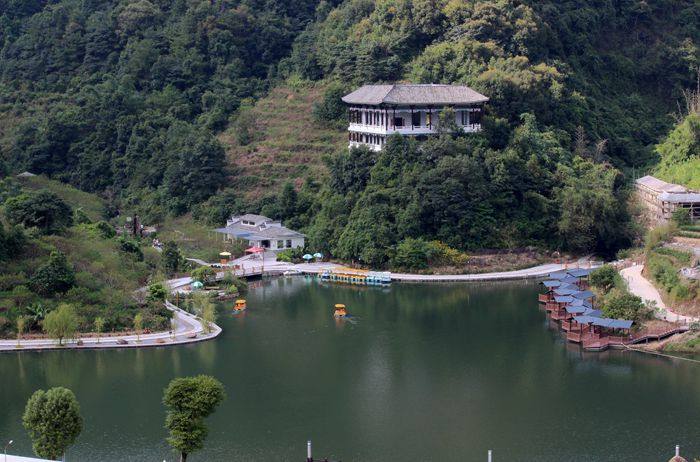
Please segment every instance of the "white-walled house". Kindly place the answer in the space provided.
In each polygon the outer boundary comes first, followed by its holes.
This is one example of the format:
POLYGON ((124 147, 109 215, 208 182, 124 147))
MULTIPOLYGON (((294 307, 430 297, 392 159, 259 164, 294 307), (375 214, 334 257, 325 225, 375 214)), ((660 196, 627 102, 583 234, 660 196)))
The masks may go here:
POLYGON ((407 136, 423 137, 439 133, 439 115, 442 110, 449 107, 454 111, 456 129, 469 133, 481 131, 481 123, 484 104, 490 99, 466 86, 429 84, 394 84, 390 85, 365 85, 341 98, 348 105, 349 123, 349 147, 365 145, 376 151, 382 150, 388 136, 395 133, 407 136))
POLYGON ((305 235, 284 227, 280 221, 274 220, 264 216, 251 214, 246 214, 241 216, 234 216, 227 220, 226 227, 216 229, 215 231, 224 235, 224 241, 239 239, 246 240, 251 247, 261 247, 268 250, 278 251, 297 248, 303 248, 305 243, 305 235))

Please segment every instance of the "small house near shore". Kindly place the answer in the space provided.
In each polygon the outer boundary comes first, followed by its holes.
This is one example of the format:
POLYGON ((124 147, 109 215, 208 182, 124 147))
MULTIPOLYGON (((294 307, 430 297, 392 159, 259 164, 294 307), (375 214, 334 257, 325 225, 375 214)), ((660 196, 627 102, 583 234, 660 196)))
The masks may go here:
POLYGON ((700 222, 700 192, 691 190, 681 185, 666 182, 652 176, 647 175, 636 180, 635 185, 637 196, 642 204, 646 209, 650 218, 653 223, 664 223, 668 221, 672 218, 674 212, 679 209, 687 209, 690 219, 692 223, 700 222))
POLYGON ((289 249, 303 248, 305 244, 305 235, 284 227, 280 221, 271 219, 262 215, 248 214, 238 216, 232 216, 227 222, 225 227, 216 229, 215 231, 224 235, 224 241, 230 241, 238 239, 246 241, 252 247, 259 247, 267 250, 278 251, 289 249))
MULTIPOLYGON (((444 108, 451 108, 454 112, 454 124, 449 124, 454 129, 469 133, 481 131, 481 123, 484 104, 490 99, 467 86, 428 84, 394 84, 390 85, 365 85, 341 98, 348 105, 349 129, 349 147, 366 146, 375 151, 380 151, 385 144, 388 136, 395 134, 420 138, 440 133, 439 114, 444 108)), ((448 126, 441 129, 448 130, 448 126)))

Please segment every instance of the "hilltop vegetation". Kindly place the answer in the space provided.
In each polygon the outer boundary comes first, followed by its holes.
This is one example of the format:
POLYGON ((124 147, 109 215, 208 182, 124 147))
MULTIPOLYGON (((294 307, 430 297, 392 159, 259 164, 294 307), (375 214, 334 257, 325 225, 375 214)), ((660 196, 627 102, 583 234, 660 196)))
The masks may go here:
POLYGON ((0 337, 17 331, 18 320, 23 319, 24 332, 41 331, 44 318, 61 306, 70 306, 76 314, 79 331, 93 331, 96 318, 102 318, 102 329, 109 331, 131 328, 134 316, 140 312, 145 328, 162 329, 169 325, 170 313, 159 303, 136 299, 134 291, 146 283, 150 274, 159 267, 160 259, 154 249, 142 248, 136 240, 116 237, 114 228, 104 220, 105 206, 99 198, 54 181, 33 177, 18 182, 11 179, 0 181, 0 221, 0 337))
POLYGON ((0 147, 4 164, 0 171, 42 173, 104 197, 108 208, 136 210, 147 222, 166 222, 189 212, 202 223, 220 224, 230 212, 251 211, 270 215, 306 232, 314 249, 367 264, 386 265, 400 253, 429 248, 428 242, 437 241, 461 251, 482 247, 513 248, 532 245, 546 249, 609 254, 630 244, 636 232, 626 209, 626 171, 655 163, 654 146, 670 128, 681 91, 692 86, 699 63, 700 13, 694 0, 611 1, 419 0, 189 0, 34 0, 28 1, 0 0, 0 147), (443 137, 421 145, 393 138, 384 154, 345 150, 340 128, 344 113, 337 97, 359 83, 402 81, 466 84, 491 97, 482 135, 443 137))

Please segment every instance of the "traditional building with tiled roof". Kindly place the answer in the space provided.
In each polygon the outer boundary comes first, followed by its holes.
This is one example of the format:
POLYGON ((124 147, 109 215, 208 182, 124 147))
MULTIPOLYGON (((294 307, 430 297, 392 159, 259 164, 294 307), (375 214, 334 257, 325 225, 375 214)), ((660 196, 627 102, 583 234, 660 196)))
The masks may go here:
POLYGON ((281 222, 261 215, 249 214, 238 216, 234 216, 227 220, 226 227, 216 229, 215 231, 224 235, 224 240, 231 240, 238 239, 246 241, 250 247, 259 247, 270 250, 277 251, 288 249, 303 248, 305 243, 305 235, 287 228, 283 226, 281 222))
POLYGON ((341 98, 349 106, 349 147, 367 146, 374 150, 381 150, 388 136, 395 133, 408 136, 423 137, 436 134, 440 131, 438 114, 446 107, 453 108, 455 115, 454 125, 459 130, 466 132, 477 132, 481 130, 483 107, 489 98, 466 86, 429 84, 392 84, 390 85, 365 85, 341 98))

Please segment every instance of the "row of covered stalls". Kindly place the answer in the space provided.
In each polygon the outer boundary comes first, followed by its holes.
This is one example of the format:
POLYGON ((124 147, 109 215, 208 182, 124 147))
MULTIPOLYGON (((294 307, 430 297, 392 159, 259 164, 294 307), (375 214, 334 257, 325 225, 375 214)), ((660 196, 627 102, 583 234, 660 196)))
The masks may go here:
POLYGON ((595 294, 589 290, 589 283, 588 279, 592 269, 579 268, 551 273, 546 281, 541 282, 545 289, 545 293, 539 295, 539 302, 543 304, 551 319, 560 323, 561 329, 567 332, 567 340, 578 343, 582 343, 585 348, 595 349, 616 344, 623 345, 630 338, 633 321, 621 319, 612 319, 603 317, 602 311, 595 306, 595 294))

